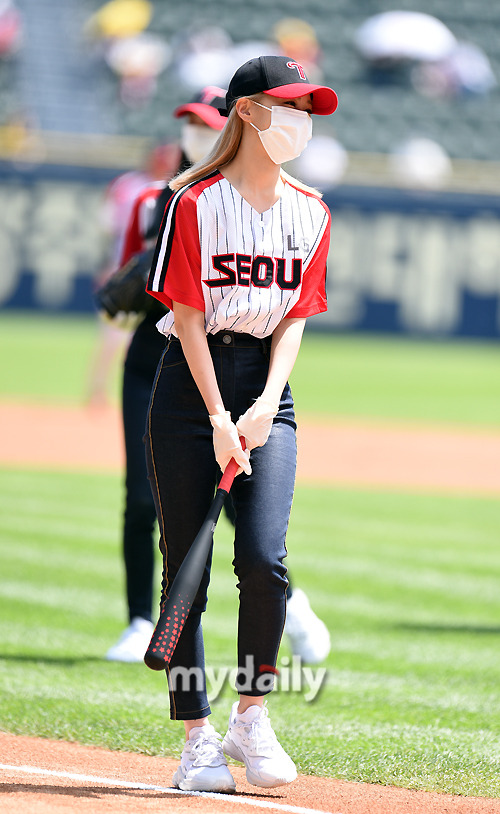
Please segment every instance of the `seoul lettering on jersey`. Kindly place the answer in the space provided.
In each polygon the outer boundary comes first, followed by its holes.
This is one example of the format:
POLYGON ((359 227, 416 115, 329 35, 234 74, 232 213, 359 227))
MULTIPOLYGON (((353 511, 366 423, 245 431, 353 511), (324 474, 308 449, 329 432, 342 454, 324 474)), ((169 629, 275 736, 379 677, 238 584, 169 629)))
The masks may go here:
POLYGON ((294 290, 299 287, 302 277, 302 258, 295 258, 291 260, 291 274, 287 267, 287 258, 258 255, 252 258, 252 255, 228 253, 212 256, 212 267, 222 275, 219 279, 213 278, 203 279, 203 283, 210 288, 220 288, 233 285, 248 286, 252 285, 261 288, 269 288, 274 281, 283 290, 294 290))
POLYGON ((257 212, 217 170, 209 175, 181 189, 172 196, 165 213, 148 284, 148 291, 171 310, 158 324, 158 329, 166 335, 177 335, 173 311, 174 303, 182 303, 204 312, 206 333, 230 330, 251 334, 259 338, 270 335, 283 318, 303 318, 326 310, 326 267, 330 230, 330 213, 317 194, 295 187, 292 181, 285 181, 281 198, 265 212, 257 212))

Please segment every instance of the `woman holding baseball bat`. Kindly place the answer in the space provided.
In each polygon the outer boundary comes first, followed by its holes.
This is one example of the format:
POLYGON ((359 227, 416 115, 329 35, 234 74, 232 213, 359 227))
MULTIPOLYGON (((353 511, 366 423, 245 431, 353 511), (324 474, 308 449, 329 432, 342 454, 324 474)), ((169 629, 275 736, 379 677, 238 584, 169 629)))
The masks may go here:
POLYGON ((306 318, 326 310, 325 278, 330 229, 330 214, 318 195, 284 173, 280 165, 301 154, 312 134, 311 114, 330 115, 337 107, 337 97, 333 89, 310 84, 301 65, 287 57, 267 56, 250 60, 234 73, 226 97, 227 123, 210 155, 169 183, 174 192, 165 212, 147 289, 170 309, 157 325, 169 340, 159 364, 151 398, 146 445, 149 473, 158 515, 164 561, 162 596, 166 594, 206 515, 221 471, 233 457, 240 468, 231 490, 236 515, 234 565, 239 591, 237 691, 240 699, 233 706, 223 743, 208 720, 201 614, 206 608, 210 560, 167 670, 172 718, 184 720, 187 740, 173 784, 184 790, 235 791, 224 754, 246 764, 248 782, 266 788, 289 783, 297 776, 294 764, 275 738, 264 701, 273 687, 286 610, 285 541, 294 489, 296 458, 296 423, 288 379, 298 353, 306 318))

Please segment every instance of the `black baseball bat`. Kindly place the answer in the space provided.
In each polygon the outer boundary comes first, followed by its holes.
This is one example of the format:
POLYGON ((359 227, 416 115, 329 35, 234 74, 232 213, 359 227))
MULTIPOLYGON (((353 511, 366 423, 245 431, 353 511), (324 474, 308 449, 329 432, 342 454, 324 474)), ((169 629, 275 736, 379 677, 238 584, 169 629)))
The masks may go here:
MULTIPOLYGON (((225 500, 229 492, 238 468, 236 461, 233 457, 226 467, 207 515, 201 527, 180 567, 178 572, 170 587, 169 594, 162 605, 160 615, 144 658, 145 664, 153 670, 163 670, 168 666, 202 579, 217 522, 225 500)), ((243 450, 245 448, 244 439, 240 438, 243 450)))

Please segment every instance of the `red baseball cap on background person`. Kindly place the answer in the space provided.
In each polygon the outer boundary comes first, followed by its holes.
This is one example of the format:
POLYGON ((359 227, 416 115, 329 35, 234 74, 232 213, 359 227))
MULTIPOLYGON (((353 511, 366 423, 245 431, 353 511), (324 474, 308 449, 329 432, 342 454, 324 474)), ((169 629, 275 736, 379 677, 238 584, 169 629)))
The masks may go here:
POLYGON ((219 108, 224 106, 226 97, 226 90, 213 86, 207 86, 200 91, 191 101, 176 108, 173 113, 174 117, 179 118, 190 113, 196 114, 210 127, 217 130, 222 130, 225 124, 225 119, 219 114, 219 108))
POLYGON ((226 100, 225 109, 220 109, 220 115, 228 116, 231 109, 237 99, 259 93, 264 93, 280 98, 291 99, 312 93, 312 113, 320 115, 330 115, 336 110, 338 103, 338 97, 334 90, 328 87, 310 83, 302 66, 291 58, 284 56, 262 56, 250 60, 245 63, 236 71, 229 84, 226 100))

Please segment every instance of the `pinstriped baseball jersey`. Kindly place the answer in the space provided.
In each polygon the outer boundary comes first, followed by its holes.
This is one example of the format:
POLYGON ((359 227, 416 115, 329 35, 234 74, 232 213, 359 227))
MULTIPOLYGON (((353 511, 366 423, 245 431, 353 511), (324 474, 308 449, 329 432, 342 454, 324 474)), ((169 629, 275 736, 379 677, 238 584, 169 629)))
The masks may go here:
MULTIPOLYGON (((330 212, 316 195, 304 192, 286 181, 280 199, 264 213, 257 212, 219 172, 210 175, 179 190, 171 199, 167 207, 157 245, 147 290, 170 308, 175 301, 204 311, 207 334, 227 330, 248 333, 260 338, 270 335, 283 318, 307 317, 326 310, 325 276, 330 232, 330 212)), ((174 316, 171 310, 158 324, 158 329, 167 335, 176 334, 174 316)))

